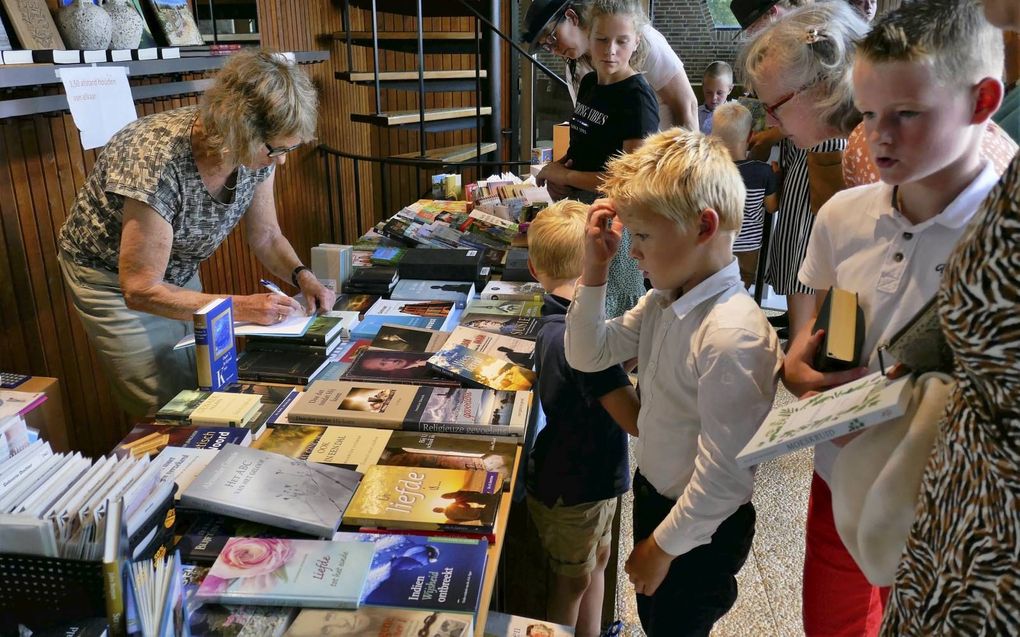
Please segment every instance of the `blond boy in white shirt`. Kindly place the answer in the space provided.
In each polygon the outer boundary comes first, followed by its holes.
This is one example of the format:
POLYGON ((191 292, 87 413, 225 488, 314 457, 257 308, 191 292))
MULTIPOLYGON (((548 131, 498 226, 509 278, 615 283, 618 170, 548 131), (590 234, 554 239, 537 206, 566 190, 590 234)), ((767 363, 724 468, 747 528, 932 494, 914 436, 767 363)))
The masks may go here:
POLYGON ((737 467, 734 458, 758 428, 772 405, 782 357, 776 335, 742 284, 731 246, 741 223, 745 189, 739 172, 720 141, 676 128, 650 136, 642 147, 609 162, 603 189, 608 198, 596 202, 588 216, 584 268, 566 319, 565 351, 570 365, 588 373, 637 357, 641 407, 638 418, 637 454, 639 469, 635 477, 634 548, 625 566, 638 595, 639 616, 647 635, 707 635, 715 621, 729 610, 736 598, 735 578, 749 551, 754 532, 753 471, 737 467), (654 287, 630 312, 606 321, 604 303, 608 264, 616 252, 624 226, 632 233, 631 253, 654 287))

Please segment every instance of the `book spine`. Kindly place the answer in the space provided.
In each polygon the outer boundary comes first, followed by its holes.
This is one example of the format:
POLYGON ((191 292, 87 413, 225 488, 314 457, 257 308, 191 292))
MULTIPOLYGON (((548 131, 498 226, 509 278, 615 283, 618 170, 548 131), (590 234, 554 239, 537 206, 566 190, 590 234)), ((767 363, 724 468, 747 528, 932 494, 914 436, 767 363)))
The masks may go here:
POLYGON ((316 425, 339 426, 361 427, 391 429, 397 429, 394 423, 379 421, 369 421, 355 420, 347 417, 316 414, 303 415, 292 411, 288 415, 288 419, 291 424, 311 424, 316 425))
POLYGON ((272 341, 257 341, 250 338, 248 340, 247 349, 254 351, 265 351, 298 352, 327 356, 332 350, 323 345, 319 345, 304 343, 283 343, 272 341))
POLYGON ((104 594, 108 624, 111 637, 122 637, 126 636, 124 596, 122 568, 123 564, 119 559, 103 563, 104 594))
POLYGON ((300 608, 314 608, 348 610, 356 610, 359 606, 359 600, 339 599, 332 597, 318 597, 306 594, 294 595, 283 595, 278 593, 268 592, 264 594, 203 594, 199 592, 195 598, 203 603, 216 604, 249 606, 284 606, 300 608))
POLYGON ((884 410, 878 414, 884 414, 883 416, 875 415, 868 418, 859 418, 835 425, 830 428, 815 432, 808 435, 790 440, 780 446, 771 447, 738 459, 738 464, 744 467, 750 467, 804 448, 813 447, 823 442, 885 422, 893 418, 884 410))
POLYGON ((513 437, 523 437, 524 431, 516 427, 497 427, 488 425, 468 424, 457 424, 413 421, 405 421, 400 430, 427 433, 460 434, 513 437))
POLYGON ((208 316, 203 314, 195 314, 194 319, 194 329, 196 349, 197 377, 199 388, 205 390, 213 390, 212 357, 212 350, 209 344, 209 327, 208 316))

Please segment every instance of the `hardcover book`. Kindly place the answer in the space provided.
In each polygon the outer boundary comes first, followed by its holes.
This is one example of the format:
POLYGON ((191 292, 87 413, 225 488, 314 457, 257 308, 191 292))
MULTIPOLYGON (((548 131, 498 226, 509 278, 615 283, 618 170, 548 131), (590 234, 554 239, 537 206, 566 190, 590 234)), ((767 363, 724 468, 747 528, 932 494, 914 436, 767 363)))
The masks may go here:
POLYGON ((812 331, 825 330, 824 338, 817 351, 814 362, 815 369, 822 371, 837 371, 853 369, 859 366, 865 334, 863 309, 859 306, 857 293, 830 286, 817 317, 812 331))
POLYGON ((184 577, 185 603, 190 611, 190 627, 192 636, 227 637, 281 637, 297 613, 297 609, 286 607, 203 604, 194 599, 198 589, 210 571, 210 565, 184 565, 184 577))
POLYGON ((484 539, 473 540, 411 535, 338 532, 334 537, 335 541, 372 543, 376 550, 361 601, 366 606, 378 606, 473 614, 477 611, 487 558, 488 542, 484 539))
POLYGON ((528 267, 528 252, 527 248, 514 247, 510 249, 507 254, 501 278, 503 282, 511 281, 528 282, 537 282, 528 267))
POLYGON ((530 411, 531 393, 458 388, 422 387, 394 384, 335 381, 316 381, 295 402, 289 414, 290 420, 315 424, 362 426, 434 433, 459 433, 489 435, 524 436, 530 411))
POLYGON ((170 401, 156 412, 155 416, 157 420, 164 421, 187 422, 192 412, 200 406, 206 399, 210 397, 212 392, 207 391, 189 390, 182 390, 170 401))
POLYGON ((445 347, 428 359, 428 366, 439 373, 459 381, 470 387, 477 387, 508 391, 529 391, 538 379, 532 370, 514 364, 502 359, 455 343, 450 347, 445 347))
POLYGON ((367 315, 355 328, 351 334, 351 339, 374 339, 383 325, 395 325, 434 330, 441 330, 447 325, 448 317, 401 315, 367 315))
POLYGON ((213 426, 222 425, 233 427, 242 427, 256 416, 261 404, 259 395, 233 393, 229 392, 213 392, 188 416, 193 425, 213 426))
POLYGON ((476 249, 459 249, 423 248, 408 251, 397 265, 400 279, 448 280, 453 281, 475 282, 480 278, 482 250, 476 249))
POLYGON ((189 564, 212 565, 220 554, 223 548, 232 537, 269 538, 295 538, 299 535, 288 530, 236 518, 211 514, 200 514, 184 532, 177 544, 177 549, 181 554, 183 562, 189 564))
POLYGON ((373 294, 339 294, 333 306, 332 311, 337 312, 358 312, 359 318, 363 319, 365 314, 381 297, 373 294))
POLYGON ((214 300, 194 313, 193 318, 195 335, 198 386, 201 390, 216 391, 237 381, 237 353, 233 325, 233 308, 231 299, 227 297, 214 300))
POLYGON ((473 436, 449 434, 436 434, 394 431, 389 438, 383 451, 374 464, 381 465, 485 471, 498 473, 504 481, 504 488, 508 488, 518 452, 518 445, 509 439, 490 436, 473 436))
POLYGON ((343 336, 343 321, 340 317, 316 316, 311 322, 303 335, 298 337, 278 337, 256 336, 248 337, 248 344, 277 344, 290 345, 299 344, 319 346, 325 346, 343 336))
POLYGON ((163 35, 164 44, 170 46, 203 45, 203 40, 188 4, 187 0, 147 0, 148 5, 163 35))
POLYGON ((369 468, 359 488, 344 514, 343 524, 391 529, 404 529, 485 534, 492 532, 499 508, 503 482, 495 472, 376 465, 369 468))
POLYGON ((379 247, 374 250, 371 257, 371 261, 373 265, 394 266, 399 262, 406 252, 406 249, 393 247, 379 247))
POLYGON ((361 352, 341 377, 342 380, 457 387, 459 383, 433 371, 428 364, 432 353, 401 352, 368 349, 361 352))
POLYGON ((402 279, 395 286, 390 296, 391 300, 419 301, 436 300, 454 302, 456 308, 464 308, 474 298, 474 284, 469 282, 429 280, 402 279))
POLYGON ((465 327, 528 340, 535 340, 540 330, 541 304, 521 301, 477 301, 464 311, 460 318, 459 324, 465 327))
POLYGON ((287 631, 284 637, 319 637, 323 635, 336 634, 348 637, 471 637, 473 629, 473 618, 460 614, 392 608, 363 607, 356 610, 336 611, 313 609, 303 609, 287 631))
POLYGON ((796 450, 897 418, 906 413, 911 397, 913 379, 909 376, 890 381, 879 371, 865 377, 805 399, 772 410, 756 433, 735 459, 741 467, 749 467, 796 450))
POLYGON ((356 608, 361 597, 375 548, 371 543, 261 538, 230 538, 194 596, 196 601, 241 604, 297 606, 301 607, 356 608))
POLYGON ((379 349, 402 352, 410 352, 427 353, 437 351, 447 340, 449 333, 436 330, 397 325, 382 325, 369 345, 373 349, 379 349))
POLYGON ((489 282, 480 294, 481 300, 513 300, 537 302, 542 302, 545 291, 538 282, 525 282, 500 280, 489 282))
POLYGON ((250 350, 241 354, 238 361, 238 370, 240 379, 248 381, 286 383, 296 385, 306 385, 327 364, 327 358, 321 355, 301 352, 293 352, 250 350))
POLYGON ((511 337, 462 326, 458 326, 451 333, 444 347, 449 346, 460 345, 529 369, 533 368, 534 362, 535 341, 511 337))
POLYGON ((45 0, 2 0, 3 7, 6 11, 6 17, 10 22, 21 48, 30 50, 43 49, 64 49, 65 47, 45 0))
POLYGON ((321 537, 329 537, 336 530, 342 514, 361 478, 360 473, 337 467, 295 459, 256 449, 227 445, 182 493, 181 504, 197 509, 246 519, 321 537))
POLYGON ((299 459, 351 468, 362 472, 369 466, 378 462, 393 432, 389 430, 355 427, 289 424, 276 426, 253 447, 299 459))
POLYGON ((573 627, 553 623, 547 620, 540 620, 502 613, 489 611, 484 631, 484 637, 524 637, 528 636, 545 637, 573 637, 575 632, 573 627))
POLYGON ((175 498, 180 501, 182 493, 216 456, 220 451, 213 449, 199 449, 172 447, 167 447, 151 462, 159 467, 159 483, 176 482, 178 489, 175 498))
POLYGON ((251 432, 247 429, 148 424, 137 424, 113 450, 113 454, 119 457, 129 456, 133 457, 154 456, 168 446, 204 449, 219 449, 227 444, 250 445, 252 437, 251 432))

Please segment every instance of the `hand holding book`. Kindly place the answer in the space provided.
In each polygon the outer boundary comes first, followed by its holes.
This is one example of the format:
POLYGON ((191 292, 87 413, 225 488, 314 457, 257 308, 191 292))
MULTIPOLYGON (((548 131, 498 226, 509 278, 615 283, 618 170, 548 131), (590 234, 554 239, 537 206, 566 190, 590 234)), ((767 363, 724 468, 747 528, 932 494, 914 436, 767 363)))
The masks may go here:
POLYGON ((817 352, 825 338, 825 330, 818 330, 811 334, 806 330, 795 336, 784 359, 782 370, 782 380, 787 389, 796 396, 801 397, 812 391, 822 391, 854 381, 868 374, 867 367, 859 367, 845 371, 823 372, 816 369, 814 363, 817 352))

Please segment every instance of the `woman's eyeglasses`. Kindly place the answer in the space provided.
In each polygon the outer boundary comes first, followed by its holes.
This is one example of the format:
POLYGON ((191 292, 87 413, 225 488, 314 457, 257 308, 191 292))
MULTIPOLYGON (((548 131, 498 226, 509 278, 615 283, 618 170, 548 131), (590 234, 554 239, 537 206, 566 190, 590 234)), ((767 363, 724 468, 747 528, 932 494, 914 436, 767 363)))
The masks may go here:
POLYGON ((798 95, 814 86, 818 80, 814 80, 796 90, 789 93, 770 105, 762 102, 765 112, 778 121, 780 121, 777 110, 798 95))
POLYGON ((553 53, 558 44, 558 40, 555 35, 555 31, 565 18, 565 15, 560 17, 538 37, 539 46, 548 53, 553 53))
POLYGON ((267 150, 267 156, 270 158, 276 158, 287 154, 299 148, 302 144, 300 143, 287 147, 274 147, 267 143, 264 144, 267 150))

